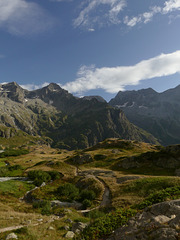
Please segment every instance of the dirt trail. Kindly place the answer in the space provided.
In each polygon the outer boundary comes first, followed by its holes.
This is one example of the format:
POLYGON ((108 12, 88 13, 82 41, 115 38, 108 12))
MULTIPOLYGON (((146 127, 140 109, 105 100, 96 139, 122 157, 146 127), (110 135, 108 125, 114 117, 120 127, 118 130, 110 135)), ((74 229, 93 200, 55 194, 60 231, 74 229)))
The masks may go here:
MULTIPOLYGON (((102 199, 99 205, 99 206, 96 207, 92 209, 82 210, 78 211, 84 213, 92 211, 96 209, 99 209, 101 207, 105 207, 110 206, 111 202, 110 192, 109 188, 106 184, 102 179, 98 177, 98 173, 95 171, 90 171, 90 174, 93 176, 103 184, 104 190, 102 199)), ((81 175, 79 176, 86 175, 87 171, 80 171, 77 167, 76 170, 76 176, 81 175)))

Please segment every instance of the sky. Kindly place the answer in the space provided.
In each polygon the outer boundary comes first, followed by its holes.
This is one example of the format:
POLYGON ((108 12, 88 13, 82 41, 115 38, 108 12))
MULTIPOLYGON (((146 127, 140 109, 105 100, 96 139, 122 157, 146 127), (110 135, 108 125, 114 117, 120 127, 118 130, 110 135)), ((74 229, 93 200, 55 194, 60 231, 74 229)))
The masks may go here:
POLYGON ((56 83, 76 96, 93 95, 100 95, 108 101, 116 95, 118 91, 129 90, 136 90, 150 87, 159 92, 175 87, 180 84, 180 0, 70 0, 0 0, 0 83, 5 83, 15 81, 24 88, 31 90, 43 87, 52 82, 56 83))

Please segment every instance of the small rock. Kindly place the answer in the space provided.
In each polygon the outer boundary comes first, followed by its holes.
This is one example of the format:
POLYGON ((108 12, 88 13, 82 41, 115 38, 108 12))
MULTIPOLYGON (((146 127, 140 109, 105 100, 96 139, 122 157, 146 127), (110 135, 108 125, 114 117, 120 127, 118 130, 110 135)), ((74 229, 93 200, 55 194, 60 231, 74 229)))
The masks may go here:
POLYGON ((154 216, 154 220, 157 222, 162 223, 160 224, 165 223, 171 220, 172 219, 164 215, 159 215, 155 217, 154 216))
POLYGON ((47 229, 50 230, 55 230, 55 228, 51 226, 47 229))
POLYGON ((74 232, 70 231, 68 231, 65 235, 64 237, 67 238, 73 238, 75 236, 74 232))
POLYGON ((75 222, 72 226, 72 231, 76 233, 80 232, 78 231, 83 231, 83 229, 87 227, 87 224, 86 223, 78 222, 76 224, 75 222))
POLYGON ((17 235, 14 233, 10 233, 6 238, 6 240, 13 239, 18 239, 17 235))
POLYGON ((68 219, 65 220, 66 223, 73 223, 73 221, 72 220, 68 218, 68 219))
POLYGON ((27 225, 31 224, 31 220, 27 220, 27 225))
POLYGON ((68 209, 64 209, 64 212, 68 213, 72 213, 72 210, 68 209))
POLYGON ((44 181, 40 186, 40 187, 44 187, 46 184, 44 181))
POLYGON ((66 226, 65 224, 64 229, 68 231, 70 227, 67 225, 66 226))
POLYGON ((38 222, 42 222, 44 220, 42 219, 37 219, 38 222))

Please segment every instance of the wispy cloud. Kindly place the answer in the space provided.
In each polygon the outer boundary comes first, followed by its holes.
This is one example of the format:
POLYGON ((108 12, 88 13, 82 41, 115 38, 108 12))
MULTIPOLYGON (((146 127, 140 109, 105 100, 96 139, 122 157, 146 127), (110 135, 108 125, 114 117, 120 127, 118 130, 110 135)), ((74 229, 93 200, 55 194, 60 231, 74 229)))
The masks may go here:
POLYGON ((85 4, 82 4, 83 8, 80 12, 79 16, 75 19, 74 18, 73 24, 75 28, 77 27, 81 27, 87 29, 93 29, 97 26, 100 26, 112 24, 116 24, 120 23, 119 13, 123 10, 126 5, 126 0, 94 0, 90 1, 86 1, 85 4), (105 8, 102 10, 103 4, 105 8))
POLYGON ((157 6, 150 7, 149 11, 143 13, 138 15, 138 16, 131 17, 127 16, 124 19, 124 24, 125 24, 130 27, 133 27, 139 23, 145 23, 145 24, 152 20, 154 16, 155 15, 159 13, 162 14, 167 14, 174 11, 179 11, 180 9, 180 0, 168 0, 170 1, 165 1, 163 7, 157 6))
POLYGON ((27 1, 28 0, 0 0, 0 28, 5 30, 14 35, 30 35, 39 33, 44 31, 48 29, 52 26, 53 22, 50 16, 36 3, 27 1))
POLYGON ((68 83, 61 87, 73 93, 79 93, 81 94, 89 90, 101 88, 110 93, 115 93, 120 90, 123 90, 125 86, 130 85, 137 85, 142 80, 151 79, 157 77, 169 76, 176 73, 180 73, 180 51, 178 51, 168 54, 162 54, 156 57, 141 61, 135 65, 131 66, 127 66, 109 67, 97 68, 93 65, 88 67, 89 66, 83 66, 79 69, 78 74, 78 78, 74 81, 68 83))

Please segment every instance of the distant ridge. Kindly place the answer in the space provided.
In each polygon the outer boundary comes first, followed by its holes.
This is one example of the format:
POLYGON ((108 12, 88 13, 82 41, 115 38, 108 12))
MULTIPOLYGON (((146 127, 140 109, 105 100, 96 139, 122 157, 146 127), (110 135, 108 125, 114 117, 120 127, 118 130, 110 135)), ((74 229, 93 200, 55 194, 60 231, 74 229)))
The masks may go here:
POLYGON ((159 141, 162 145, 176 144, 180 143, 180 85, 176 86, 178 87, 173 88, 161 93, 157 93, 157 92, 150 88, 136 91, 129 91, 119 92, 109 103, 110 105, 119 109, 123 110, 127 117, 131 122, 149 132, 155 136, 159 141))

